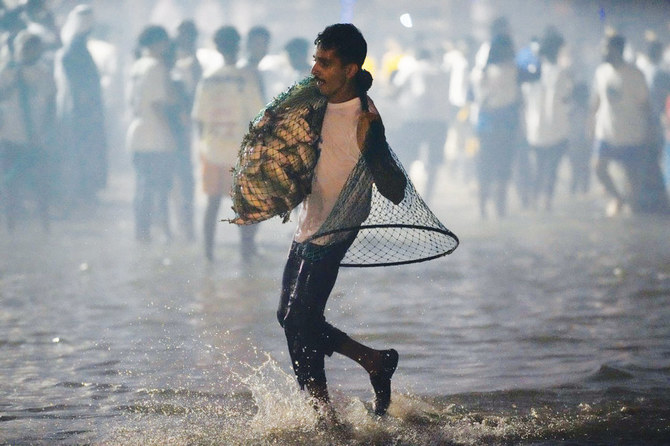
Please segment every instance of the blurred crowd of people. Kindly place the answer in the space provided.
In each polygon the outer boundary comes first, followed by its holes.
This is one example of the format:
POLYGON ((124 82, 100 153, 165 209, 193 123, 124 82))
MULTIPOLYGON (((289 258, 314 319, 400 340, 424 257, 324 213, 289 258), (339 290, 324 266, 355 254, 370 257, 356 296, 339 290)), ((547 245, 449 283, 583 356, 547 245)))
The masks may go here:
MULTIPOLYGON (((230 169, 234 166, 239 145, 250 121, 268 101, 311 72, 312 42, 299 36, 287 40, 280 54, 268 54, 272 37, 267 27, 255 26, 243 35, 234 25, 220 26, 206 46, 194 20, 184 19, 174 31, 158 24, 147 25, 137 36, 133 60, 122 74, 121 96, 110 87, 110 73, 120 72, 113 42, 92 35, 97 23, 91 5, 76 5, 60 25, 44 0, 24 0, 19 6, 7 7, 0 1, 0 189, 3 218, 10 233, 25 214, 36 214, 47 232, 52 218, 69 218, 72 213, 92 205, 109 181, 109 144, 124 144, 132 159, 135 176, 133 204, 136 240, 149 243, 153 230, 169 241, 172 237, 172 213, 182 236, 191 241, 201 238, 207 259, 213 260, 219 208, 231 187, 230 169), (195 191, 207 197, 203 216, 196 216, 195 191), (123 127, 123 142, 116 142, 112 129, 123 127), (120 111, 110 106, 121 101, 120 111), (200 232, 193 225, 202 220, 200 232)), ((440 174, 476 187, 481 218, 488 218, 492 207, 499 218, 509 213, 508 194, 513 187, 524 209, 551 211, 562 161, 569 165, 569 192, 582 195, 590 190, 593 174, 611 200, 605 211, 612 216, 626 209, 641 213, 670 213, 666 182, 670 171, 670 74, 665 43, 649 35, 648 48, 635 52, 616 31, 605 36, 601 55, 593 54, 595 70, 585 76, 571 56, 570 44, 555 26, 518 49, 508 21, 501 17, 492 23, 487 42, 465 36, 440 45, 392 46, 377 60, 372 54, 366 63, 381 93, 389 141, 428 202, 442 200, 440 174)), ((255 255, 255 226, 239 229, 243 258, 249 259, 255 255)))
MULTIPOLYGON (((44 0, 28 0, 13 9, 0 5, 0 143, 2 216, 10 233, 24 214, 38 214, 46 232, 53 218, 69 218, 78 211, 85 212, 98 201, 97 194, 107 186, 110 132, 116 127, 108 121, 123 123, 123 144, 129 153, 136 178, 133 202, 135 236, 139 242, 150 243, 153 231, 169 242, 173 236, 172 213, 182 236, 191 242, 197 239, 195 207, 196 187, 206 198, 201 234, 207 260, 213 260, 219 206, 231 188, 231 175, 242 138, 255 114, 274 96, 310 73, 311 42, 298 36, 285 43, 283 57, 267 57, 271 36, 266 26, 254 26, 248 32, 242 48, 243 37, 234 26, 226 25, 216 30, 210 47, 198 47, 199 31, 194 21, 184 19, 172 34, 162 25, 148 24, 137 36, 132 61, 124 74, 123 110, 112 114, 106 101, 119 100, 103 90, 112 82, 105 78, 117 70, 113 44, 92 36, 96 25, 93 7, 83 4, 73 8, 60 28, 44 0), (261 71, 262 62, 272 67, 261 71)), ((254 255, 256 226, 240 227, 242 257, 248 260, 254 255)))
POLYGON ((395 100, 401 111, 390 140, 404 164, 410 166, 426 200, 439 199, 440 191, 434 189, 440 168, 451 179, 457 178, 473 185, 477 192, 480 216, 487 219, 492 210, 501 218, 508 214, 509 189, 515 189, 522 209, 551 211, 560 170, 567 171, 567 189, 573 197, 590 191, 592 175, 596 178, 610 200, 604 207, 610 217, 621 212, 670 214, 666 185, 670 170, 670 68, 667 48, 653 32, 646 35, 646 47, 636 51, 615 29, 609 29, 603 37, 600 53, 594 51, 591 62, 578 61, 573 48, 556 26, 550 26, 521 48, 517 47, 509 21, 503 16, 491 23, 489 41, 478 42, 471 38, 460 38, 432 51, 420 45, 410 50, 390 49, 382 68, 387 74, 387 95, 395 100), (565 159, 568 169, 559 169, 565 159))

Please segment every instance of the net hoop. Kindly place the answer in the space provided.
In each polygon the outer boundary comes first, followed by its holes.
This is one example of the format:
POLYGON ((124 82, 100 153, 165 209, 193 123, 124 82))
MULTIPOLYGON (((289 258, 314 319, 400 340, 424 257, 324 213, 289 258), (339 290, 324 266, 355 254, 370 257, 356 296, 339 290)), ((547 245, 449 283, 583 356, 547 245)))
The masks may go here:
POLYGON ((309 243, 324 237, 335 234, 349 232, 358 232, 358 238, 365 230, 394 228, 426 231, 441 234, 451 239, 450 244, 454 245, 435 254, 431 254, 404 260, 371 262, 361 263, 349 263, 346 254, 343 260, 339 265, 340 267, 361 268, 396 266, 423 262, 433 260, 453 253, 460 243, 460 241, 456 235, 448 229, 431 226, 421 225, 385 223, 383 224, 370 224, 336 229, 316 234, 305 241, 304 243, 309 243))

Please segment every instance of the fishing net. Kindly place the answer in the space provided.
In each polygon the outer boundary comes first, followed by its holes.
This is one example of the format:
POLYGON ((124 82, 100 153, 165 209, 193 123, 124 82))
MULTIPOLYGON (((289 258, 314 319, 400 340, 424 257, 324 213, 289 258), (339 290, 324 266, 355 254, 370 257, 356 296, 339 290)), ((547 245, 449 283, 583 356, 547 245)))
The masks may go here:
POLYGON ((426 261, 450 254, 456 249, 459 243, 458 237, 445 227, 432 212, 417 192, 397 157, 385 141, 382 126, 373 124, 368 132, 364 154, 353 169, 330 215, 318 231, 303 244, 302 257, 311 260, 319 260, 338 244, 353 241, 340 264, 345 267, 368 267, 398 265, 426 261))
MULTIPOLYGON (((366 135, 363 153, 346 182, 331 213, 316 233, 301 245, 300 254, 305 259, 316 261, 328 254, 331 249, 344 243, 352 243, 340 265, 348 267, 367 267, 397 265, 431 260, 452 253, 458 245, 458 238, 441 223, 420 197, 396 156, 386 142, 383 126, 380 121, 373 121, 366 135)), ((230 222, 238 224, 250 224, 281 215, 286 223, 291 210, 310 193, 312 177, 318 156, 318 144, 326 103, 309 77, 290 89, 264 109, 252 123, 241 147, 238 164, 233 171, 232 205, 236 215, 230 222)))

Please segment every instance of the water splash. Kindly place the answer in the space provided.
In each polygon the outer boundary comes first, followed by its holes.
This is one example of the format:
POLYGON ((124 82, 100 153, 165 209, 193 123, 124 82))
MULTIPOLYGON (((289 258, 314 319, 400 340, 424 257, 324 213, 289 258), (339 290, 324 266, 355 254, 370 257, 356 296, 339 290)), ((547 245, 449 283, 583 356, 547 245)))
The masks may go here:
POLYGON ((285 430, 304 430, 308 428, 313 428, 317 421, 316 414, 305 395, 298 387, 293 376, 288 375, 269 354, 265 353, 266 359, 264 363, 257 367, 248 366, 249 371, 248 375, 236 374, 239 381, 247 387, 252 395, 257 411, 250 423, 250 427, 257 433, 268 433, 285 430))

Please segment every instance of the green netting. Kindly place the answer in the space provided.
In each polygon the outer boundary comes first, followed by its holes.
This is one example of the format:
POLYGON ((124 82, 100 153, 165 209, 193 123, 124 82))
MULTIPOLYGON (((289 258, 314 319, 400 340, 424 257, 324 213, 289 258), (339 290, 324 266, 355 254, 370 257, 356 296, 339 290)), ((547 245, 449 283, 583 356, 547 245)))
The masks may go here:
MULTIPOLYGON (((381 123, 373 123, 366 137, 364 153, 352 171, 330 215, 315 235, 304 243, 300 253, 306 259, 317 260, 325 255, 337 243, 354 238, 340 266, 357 267, 388 266, 424 261, 450 254, 458 247, 459 239, 439 221, 418 194, 404 169, 387 143, 381 123)), ((318 144, 326 103, 325 98, 319 94, 312 80, 308 78, 294 86, 264 109, 252 123, 243 141, 238 164, 233 172, 233 206, 236 216, 231 222, 238 224, 252 224, 277 215, 286 221, 292 209, 310 193, 313 171, 318 158, 318 144)))

